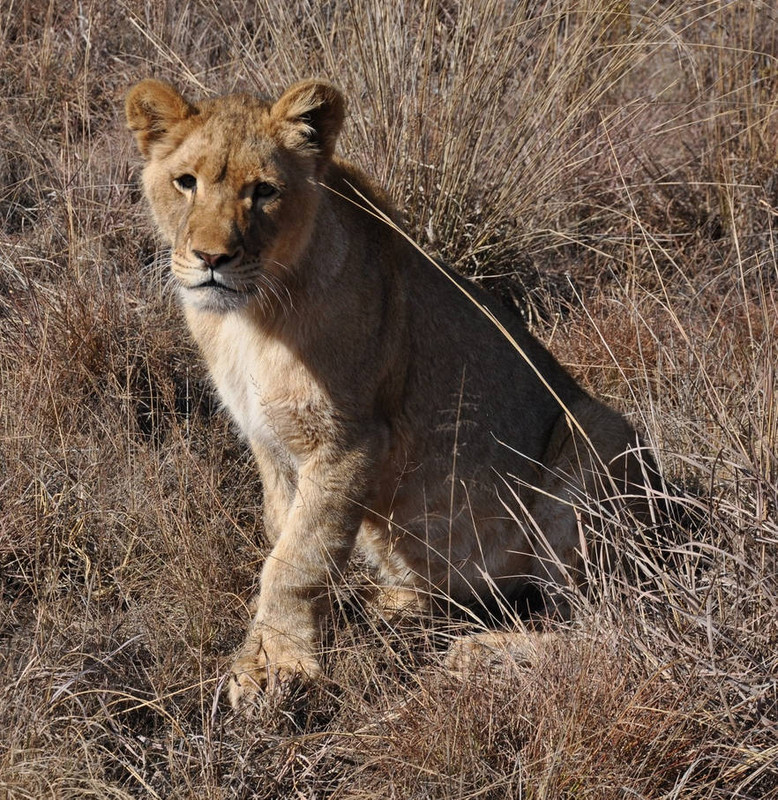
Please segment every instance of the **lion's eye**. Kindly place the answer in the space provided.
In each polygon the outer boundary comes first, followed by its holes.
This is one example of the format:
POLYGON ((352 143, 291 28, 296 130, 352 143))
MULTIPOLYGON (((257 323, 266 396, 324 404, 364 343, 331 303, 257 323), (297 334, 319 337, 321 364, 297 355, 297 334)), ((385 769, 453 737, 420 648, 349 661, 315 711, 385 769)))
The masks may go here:
POLYGON ((266 182, 259 182, 254 187, 252 194, 252 202, 255 204, 261 200, 265 200, 276 195, 278 191, 275 186, 266 182))
POLYGON ((184 174, 175 178, 173 182, 176 187, 180 190, 186 192, 194 190, 197 184, 197 179, 192 174, 184 174))

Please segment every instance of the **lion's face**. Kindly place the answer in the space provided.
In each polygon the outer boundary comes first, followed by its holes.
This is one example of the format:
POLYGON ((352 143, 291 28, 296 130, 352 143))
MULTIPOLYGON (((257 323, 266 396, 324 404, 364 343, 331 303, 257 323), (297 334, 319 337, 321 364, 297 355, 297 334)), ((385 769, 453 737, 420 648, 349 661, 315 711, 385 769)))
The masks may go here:
POLYGON ((291 87, 275 105, 242 94, 191 105, 167 84, 149 80, 134 86, 127 98, 127 116, 145 160, 144 186, 159 228, 172 245, 172 270, 185 302, 207 310, 226 311, 255 301, 261 306, 281 301, 296 277, 299 255, 306 246, 317 210, 320 188, 316 181, 328 164, 343 117, 343 103, 339 94, 327 84, 308 82, 291 87))

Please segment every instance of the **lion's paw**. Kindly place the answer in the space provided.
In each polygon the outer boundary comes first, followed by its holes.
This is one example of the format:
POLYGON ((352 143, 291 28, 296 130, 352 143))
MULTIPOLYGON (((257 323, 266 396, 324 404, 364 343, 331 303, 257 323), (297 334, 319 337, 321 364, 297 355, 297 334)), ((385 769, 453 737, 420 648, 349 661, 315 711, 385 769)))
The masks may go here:
POLYGON ((534 632, 516 632, 493 632, 467 635, 457 638, 451 645, 445 657, 444 665, 449 671, 459 674, 467 674, 482 670, 491 670, 509 665, 517 666, 521 668, 532 668, 538 663, 542 646, 548 635, 534 632))
POLYGON ((252 643, 245 646, 232 665, 228 689, 228 697, 233 708, 237 710, 246 707, 260 692, 277 689, 292 683, 310 682, 321 676, 321 667, 317 659, 291 643, 288 639, 276 636, 271 644, 267 645, 252 643))

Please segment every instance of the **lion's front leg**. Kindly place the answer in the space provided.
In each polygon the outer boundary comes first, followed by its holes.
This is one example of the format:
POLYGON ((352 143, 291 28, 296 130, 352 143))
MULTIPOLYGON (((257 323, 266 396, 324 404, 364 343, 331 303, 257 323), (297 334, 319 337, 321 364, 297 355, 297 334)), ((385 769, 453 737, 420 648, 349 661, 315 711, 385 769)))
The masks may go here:
POLYGON ((278 538, 263 567, 259 594, 255 600, 256 611, 245 641, 233 665, 229 691, 230 701, 235 708, 249 700, 260 690, 296 677, 311 679, 321 674, 319 655, 322 620, 329 607, 328 590, 340 577, 354 546, 359 527, 370 499, 370 481, 380 450, 378 435, 354 448, 320 448, 301 465, 295 494, 278 538))

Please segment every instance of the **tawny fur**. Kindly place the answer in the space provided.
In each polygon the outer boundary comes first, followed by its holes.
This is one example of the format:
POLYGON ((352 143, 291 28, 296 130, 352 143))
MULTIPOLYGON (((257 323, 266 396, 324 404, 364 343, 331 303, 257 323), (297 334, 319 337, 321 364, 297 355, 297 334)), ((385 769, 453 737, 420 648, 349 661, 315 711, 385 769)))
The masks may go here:
POLYGON ((241 94, 191 104, 169 85, 148 79, 132 88, 126 102, 127 118, 146 163, 142 181, 159 229, 172 246, 172 266, 188 325, 202 352, 221 397, 253 450, 263 483, 265 524, 274 546, 264 565, 254 619, 234 667, 230 695, 236 705, 267 683, 296 674, 318 676, 321 621, 327 609, 327 588, 337 581, 357 543, 367 552, 389 597, 434 603, 445 597, 464 604, 499 593, 509 596, 532 580, 578 581, 582 546, 581 497, 646 493, 636 431, 617 413, 590 397, 528 332, 520 320, 468 282, 423 257, 387 219, 399 219, 385 195, 355 168, 332 154, 345 112, 341 95, 328 84, 310 81, 291 86, 275 104, 241 94), (462 288, 497 317, 524 356, 462 292, 462 288))

